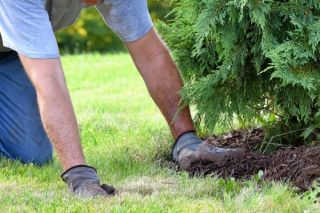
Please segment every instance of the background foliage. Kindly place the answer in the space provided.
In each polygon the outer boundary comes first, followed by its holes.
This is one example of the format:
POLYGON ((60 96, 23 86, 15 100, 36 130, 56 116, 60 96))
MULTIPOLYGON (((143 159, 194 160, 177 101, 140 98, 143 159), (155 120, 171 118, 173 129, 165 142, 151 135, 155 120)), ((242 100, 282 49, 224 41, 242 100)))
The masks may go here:
MULTIPOLYGON (((176 0, 177 7, 174 12, 175 18, 174 22, 167 24, 163 23, 159 25, 159 29, 170 47, 186 81, 186 85, 182 93, 186 102, 195 106, 200 120, 212 130, 217 127, 231 127, 236 117, 242 126, 249 126, 254 123, 261 123, 277 132, 287 133, 301 129, 305 129, 304 136, 308 137, 319 126, 320 104, 320 59, 320 2, 315 0, 301 1, 291 0, 281 1, 265 0, 261 1, 253 0, 176 0)), ((298 135, 290 134, 290 141, 298 135)))
MULTIPOLYGON (((108 28, 106 26, 99 14, 95 8, 90 8, 82 11, 81 15, 78 21, 72 26, 64 30, 57 32, 56 35, 59 45, 61 53, 97 52, 118 51, 124 50, 121 40, 108 28)), ((170 9, 170 2, 166 0, 158 1, 160 0, 150 0, 148 1, 150 13, 154 21, 157 21, 159 19, 164 20, 170 9)))

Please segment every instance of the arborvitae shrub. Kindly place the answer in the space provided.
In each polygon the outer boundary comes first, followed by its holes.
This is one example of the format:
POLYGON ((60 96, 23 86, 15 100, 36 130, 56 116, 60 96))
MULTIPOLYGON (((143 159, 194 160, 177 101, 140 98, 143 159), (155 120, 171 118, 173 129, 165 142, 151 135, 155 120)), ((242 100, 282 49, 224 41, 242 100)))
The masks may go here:
POLYGON ((177 6, 173 12, 176 17, 169 24, 159 23, 158 29, 172 51, 174 57, 180 68, 186 84, 182 92, 185 102, 195 106, 198 116, 204 123, 206 127, 212 130, 216 127, 230 127, 236 117, 245 126, 255 123, 260 123, 266 125, 271 123, 273 127, 279 127, 280 123, 283 133, 310 127, 305 134, 309 135, 315 127, 319 127, 320 106, 320 0, 299 1, 295 0, 278 1, 266 0, 176 0, 177 6))

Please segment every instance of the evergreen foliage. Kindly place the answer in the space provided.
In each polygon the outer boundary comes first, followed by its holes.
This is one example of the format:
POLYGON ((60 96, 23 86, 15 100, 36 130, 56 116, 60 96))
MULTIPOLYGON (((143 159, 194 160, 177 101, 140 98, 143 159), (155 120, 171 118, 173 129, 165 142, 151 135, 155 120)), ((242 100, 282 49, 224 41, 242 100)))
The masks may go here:
POLYGON ((173 12, 175 16, 174 20, 168 24, 160 23, 158 28, 171 49, 184 77, 186 84, 182 94, 186 102, 195 106, 199 117, 211 131, 215 127, 230 127, 235 117, 244 125, 249 125, 258 122, 266 125, 270 123, 284 124, 282 131, 290 131, 311 126, 317 128, 320 112, 320 1, 316 0, 299 1, 295 0, 284 0, 278 1, 264 0, 176 0, 177 6, 173 12))

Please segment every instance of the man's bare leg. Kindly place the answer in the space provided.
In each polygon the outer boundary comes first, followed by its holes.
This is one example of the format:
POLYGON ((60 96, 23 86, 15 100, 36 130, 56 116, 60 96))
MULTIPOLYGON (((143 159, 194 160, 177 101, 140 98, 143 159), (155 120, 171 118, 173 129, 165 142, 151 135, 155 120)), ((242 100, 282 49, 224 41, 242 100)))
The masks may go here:
POLYGON ((181 99, 179 92, 183 85, 182 81, 177 68, 171 57, 167 48, 153 28, 145 37, 137 41, 131 42, 126 44, 133 59, 135 64, 137 67, 147 86, 149 93, 161 111, 170 127, 172 134, 175 139, 183 133, 190 130, 194 130, 194 126, 191 117, 189 108, 186 107, 180 111, 179 110, 181 99))
POLYGON ((36 90, 41 117, 46 131, 51 141, 54 145, 56 152, 64 170, 77 165, 84 165, 85 162, 81 146, 77 123, 68 90, 66 84, 60 59, 31 59, 20 55, 20 58, 24 67, 36 90))

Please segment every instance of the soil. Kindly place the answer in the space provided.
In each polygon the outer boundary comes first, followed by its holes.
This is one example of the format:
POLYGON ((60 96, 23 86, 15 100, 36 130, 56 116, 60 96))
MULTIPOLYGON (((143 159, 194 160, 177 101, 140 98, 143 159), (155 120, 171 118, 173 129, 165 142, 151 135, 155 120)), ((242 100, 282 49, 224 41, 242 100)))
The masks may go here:
POLYGON ((261 170, 263 173, 263 179, 267 180, 292 182, 291 183, 295 186, 304 191, 310 189, 315 180, 320 177, 320 146, 309 147, 305 146, 295 147, 289 147, 281 148, 275 152, 266 154, 260 151, 256 151, 259 146, 262 142, 264 137, 264 133, 263 129, 256 129, 248 131, 239 131, 226 134, 219 137, 214 136, 207 139, 209 143, 219 147, 224 147, 233 148, 240 147, 245 148, 248 150, 244 155, 234 158, 230 158, 222 165, 216 165, 212 163, 206 163, 202 162, 194 164, 188 172, 192 175, 206 175, 215 174, 221 177, 233 177, 237 179, 246 179, 258 174, 261 170))

